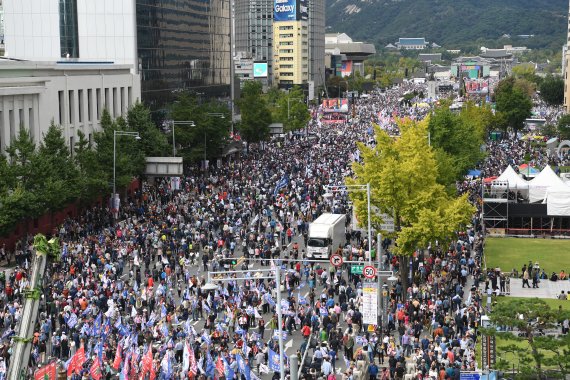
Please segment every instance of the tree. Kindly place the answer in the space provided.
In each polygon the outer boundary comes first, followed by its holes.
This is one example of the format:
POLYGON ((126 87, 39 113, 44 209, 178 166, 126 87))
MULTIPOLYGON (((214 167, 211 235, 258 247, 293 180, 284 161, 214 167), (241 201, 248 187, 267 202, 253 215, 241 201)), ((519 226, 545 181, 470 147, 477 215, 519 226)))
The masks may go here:
POLYGON ((272 116, 266 101, 262 96, 262 86, 260 81, 246 81, 240 98, 237 103, 241 111, 241 122, 239 126, 240 137, 248 143, 248 149, 250 143, 256 143, 269 139, 269 126, 272 121, 272 116))
POLYGON ((96 158, 97 167, 94 171, 101 174, 110 188, 112 188, 113 182, 113 169, 115 166, 116 172, 116 189, 124 188, 131 183, 134 177, 137 177, 144 172, 145 164, 145 155, 143 150, 140 145, 138 140, 130 136, 119 136, 114 137, 114 131, 132 131, 122 117, 112 120, 107 110, 103 110, 100 123, 102 129, 94 134, 94 140, 97 147, 96 154, 96 158), (116 140, 116 159, 114 163, 114 148, 116 140))
MULTIPOLYGON (((493 328, 482 329, 482 334, 497 336, 501 339, 515 342, 507 348, 515 355, 525 357, 531 360, 522 360, 518 363, 522 366, 522 374, 533 375, 538 379, 543 379, 543 366, 553 366, 558 368, 563 378, 570 373, 570 338, 568 334, 564 335, 542 334, 546 330, 558 329, 561 322, 570 317, 570 312, 561 309, 553 310, 544 300, 536 298, 520 298, 518 299, 507 299, 495 305, 490 315, 490 321, 493 328), (504 332, 505 329, 512 332, 504 332), (501 331, 496 330, 499 326, 501 331)), ((505 368, 509 363, 499 363, 505 368)))
POLYGON ((561 116, 558 121, 558 126, 557 124, 559 139, 562 140, 566 140, 570 139, 570 114, 566 114, 562 116, 561 116))
POLYGON ((306 127, 307 124, 311 117, 310 113, 306 104, 304 101, 304 95, 302 89, 295 85, 288 93, 282 92, 280 97, 278 98, 277 103, 276 121, 283 123, 285 131, 292 131, 301 129, 306 127))
POLYGON ((80 201, 86 201, 92 199, 96 196, 109 189, 108 175, 98 163, 97 152, 81 130, 78 130, 78 139, 75 146, 74 162, 79 172, 78 178, 76 186, 78 187, 80 201))
MULTIPOLYGON (((346 180, 349 185, 370 183, 372 192, 371 203, 382 213, 394 218, 396 245, 395 253, 400 257, 399 269, 404 288, 407 289, 408 259, 416 250, 427 247, 429 243, 437 240, 443 247, 453 239, 456 231, 469 222, 475 209, 469 203, 466 195, 456 198, 447 193, 444 186, 438 183, 438 169, 434 151, 428 144, 427 134, 429 120, 418 122, 403 119, 399 123, 401 131, 401 137, 394 140, 384 131, 375 127, 377 146, 369 147, 363 144, 358 145, 363 162, 353 164, 355 177, 346 180)), ((366 196, 359 192, 354 192, 350 194, 354 202, 359 220, 367 220, 366 196)), ((378 228, 382 217, 378 213, 370 217, 374 228, 378 228)))
POLYGON ((126 121, 129 129, 138 132, 141 138, 139 145, 146 157, 157 157, 166 155, 169 152, 170 148, 165 135, 158 129, 152 120, 150 109, 138 101, 129 108, 126 117, 126 121))
POLYGON ((513 128, 516 132, 522 127, 525 119, 531 116, 532 102, 529 96, 520 89, 515 86, 515 77, 509 77, 499 82, 495 94, 497 111, 503 114, 509 126, 513 128))
POLYGON ((205 155, 207 159, 220 156, 223 148, 226 143, 229 136, 229 131, 231 123, 231 116, 227 107, 221 103, 212 102, 200 104, 196 96, 188 93, 182 93, 178 97, 176 102, 171 105, 170 112, 170 116, 173 121, 190 121, 194 122, 194 126, 188 125, 181 125, 175 126, 175 137, 178 154, 182 155, 186 161, 201 161, 205 155))
POLYGON ((548 104, 554 106, 561 105, 564 100, 564 82, 561 78, 550 75, 544 79, 539 88, 540 90, 540 97, 548 104))
POLYGON ((486 106, 477 107, 472 103, 468 103, 459 114, 453 113, 449 108, 449 102, 444 102, 440 107, 436 108, 429 119, 428 128, 431 144, 436 151, 440 183, 446 185, 452 184, 466 174, 467 170, 471 169, 485 156, 480 148, 483 143, 493 116, 490 107, 486 106))
POLYGON ((55 125, 53 120, 40 144, 37 155, 37 166, 42 175, 41 181, 42 185, 38 187, 37 192, 44 204, 45 210, 49 210, 52 213, 63 208, 78 197, 79 193, 79 189, 75 186, 79 173, 70 155, 70 148, 66 144, 61 127, 55 125))

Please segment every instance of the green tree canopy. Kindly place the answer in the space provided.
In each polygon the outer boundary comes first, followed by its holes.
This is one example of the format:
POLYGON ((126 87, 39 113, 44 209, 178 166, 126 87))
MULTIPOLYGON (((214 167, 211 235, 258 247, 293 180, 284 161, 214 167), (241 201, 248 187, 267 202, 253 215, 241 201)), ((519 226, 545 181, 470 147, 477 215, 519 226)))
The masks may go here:
MULTIPOLYGON (((429 120, 418 122, 404 120, 399 122, 401 137, 394 140, 385 131, 375 127, 377 145, 373 148, 359 143, 359 149, 364 162, 352 164, 356 177, 346 179, 349 185, 370 183, 372 192, 371 203, 380 213, 394 218, 396 245, 395 253, 400 257, 400 272, 405 285, 408 266, 407 258, 418 249, 427 247, 430 242, 438 241, 444 246, 454 238, 455 232, 469 221, 475 209, 469 203, 466 195, 459 197, 450 196, 445 190, 444 186, 438 183, 438 173, 436 157, 433 149, 429 146, 427 137, 429 120)), ((359 220, 367 220, 366 194, 355 192, 350 194, 354 202, 359 220)), ((378 228, 383 216, 379 214, 373 214, 371 218, 374 228, 378 228)))
POLYGON ((198 161, 203 159, 205 154, 207 159, 221 156, 222 150, 228 139, 231 122, 231 116, 227 107, 225 104, 215 102, 199 103, 195 95, 186 93, 182 93, 171 107, 170 112, 170 117, 175 121, 190 121, 194 122, 194 126, 188 125, 179 125, 175 126, 175 137, 177 148, 177 153, 183 156, 186 161, 198 161))
POLYGON ((452 112, 449 108, 449 104, 446 102, 436 109, 429 118, 428 130, 432 147, 436 150, 436 155, 438 166, 438 177, 441 184, 448 185, 453 183, 465 175, 468 170, 473 168, 484 156, 480 147, 484 142, 488 129, 492 122, 493 116, 490 107, 485 105, 478 107, 472 103, 468 103, 459 114, 452 112))
POLYGON ((566 140, 570 139, 570 114, 566 114, 562 116, 561 116, 558 121, 557 130, 560 140, 566 140))
POLYGON ((305 97, 301 88, 295 85, 288 93, 281 92, 280 96, 277 101, 277 113, 275 121, 283 123, 286 131, 292 131, 305 128, 311 116, 305 101, 305 97))
POLYGON ((517 131, 523 126, 525 119, 531 116, 532 104, 531 97, 521 89, 516 86, 516 81, 514 77, 510 77, 500 81, 495 92, 496 104, 496 108, 499 113, 501 113, 510 127, 517 131))
MULTIPOLYGON (((506 349, 524 360, 519 360, 520 372, 528 378, 535 377, 539 379, 543 378, 544 366, 553 367, 559 370, 563 378, 570 373, 570 337, 566 335, 542 334, 546 331, 558 330, 561 322, 570 317, 570 311, 559 309, 553 309, 543 300, 536 298, 521 298, 517 299, 507 299, 498 303, 494 306, 490 315, 490 321, 493 327, 481 330, 483 334, 496 336, 514 343, 506 349), (505 328, 513 332, 504 332, 505 328), (497 327, 501 327, 501 331, 497 331, 497 327)), ((511 366, 505 361, 500 359, 498 366, 506 371, 511 366)))
POLYGON ((260 81, 246 81, 242 91, 241 98, 237 100, 237 104, 241 112, 241 122, 239 126, 239 131, 243 140, 249 144, 267 140, 269 137, 269 126, 272 122, 272 116, 266 100, 262 95, 262 86, 260 81))
POLYGON ((564 98, 564 82, 562 78, 556 77, 549 75, 542 82, 539 87, 540 91, 540 96, 547 104, 555 106, 563 104, 564 98))

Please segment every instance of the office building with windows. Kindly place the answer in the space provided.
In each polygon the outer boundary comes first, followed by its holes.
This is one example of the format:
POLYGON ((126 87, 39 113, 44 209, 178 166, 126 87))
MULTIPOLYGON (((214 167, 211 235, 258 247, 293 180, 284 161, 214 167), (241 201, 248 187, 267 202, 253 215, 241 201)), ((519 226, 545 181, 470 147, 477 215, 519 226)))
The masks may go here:
POLYGON ((271 84, 273 69, 272 49, 273 41, 273 22, 274 0, 235 0, 235 52, 234 63, 238 69, 237 65, 242 66, 241 60, 246 59, 261 62, 267 62, 268 68, 268 84, 271 84))
POLYGON ((113 118, 124 115, 129 107, 140 98, 140 81, 137 75, 132 73, 130 65, 95 63, 18 61, 3 60, 0 63, 0 153, 5 152, 17 135, 21 127, 26 129, 36 144, 40 143, 52 122, 61 126, 67 143, 73 148, 78 136, 78 131, 82 131, 86 138, 92 140, 94 132, 98 130, 103 109, 107 109, 113 118))
POLYGON ((235 0, 235 44, 236 54, 250 58, 256 62, 267 62, 268 72, 268 84, 283 87, 289 87, 294 84, 306 86, 308 82, 313 81, 316 87, 322 85, 325 77, 325 0, 235 0), (290 32, 294 29, 295 33, 290 32))
POLYGON ((4 7, 6 56, 25 60, 46 61, 68 60, 86 62, 108 62, 131 65, 132 72, 140 75, 142 100, 153 109, 159 109, 172 100, 177 92, 187 90, 216 98, 230 95, 230 0, 98 0, 3 0, 4 7))

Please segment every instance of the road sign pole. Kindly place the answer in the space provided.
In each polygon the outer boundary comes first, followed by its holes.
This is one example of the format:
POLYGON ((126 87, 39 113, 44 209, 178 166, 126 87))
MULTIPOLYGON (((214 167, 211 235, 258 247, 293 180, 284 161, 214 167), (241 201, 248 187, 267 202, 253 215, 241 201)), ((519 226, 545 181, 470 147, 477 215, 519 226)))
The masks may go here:
POLYGON ((283 335, 282 324, 281 294, 280 274, 281 266, 276 264, 275 267, 275 274, 277 297, 277 302, 276 309, 278 318, 278 322, 279 340, 278 338, 279 346, 279 351, 280 373, 280 380, 285 380, 284 355, 283 335))

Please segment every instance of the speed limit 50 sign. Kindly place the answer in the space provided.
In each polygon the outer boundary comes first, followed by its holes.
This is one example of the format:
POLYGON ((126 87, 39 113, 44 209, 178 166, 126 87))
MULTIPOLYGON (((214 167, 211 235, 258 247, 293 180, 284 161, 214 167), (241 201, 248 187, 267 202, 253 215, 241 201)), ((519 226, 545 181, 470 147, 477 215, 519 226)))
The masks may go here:
POLYGON ((374 278, 376 275, 376 268, 372 266, 366 266, 363 268, 363 272, 362 272, 364 276, 365 277, 369 279, 374 278))

